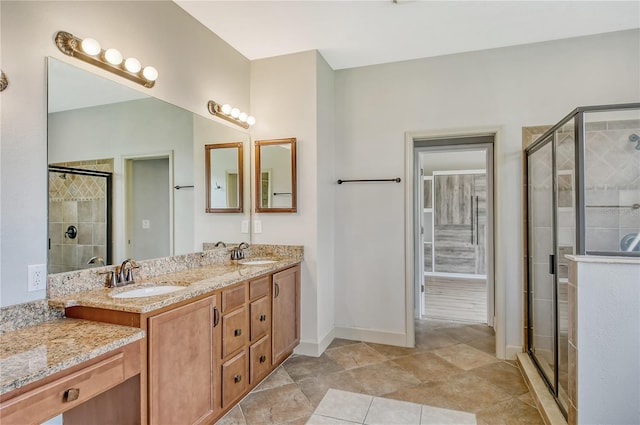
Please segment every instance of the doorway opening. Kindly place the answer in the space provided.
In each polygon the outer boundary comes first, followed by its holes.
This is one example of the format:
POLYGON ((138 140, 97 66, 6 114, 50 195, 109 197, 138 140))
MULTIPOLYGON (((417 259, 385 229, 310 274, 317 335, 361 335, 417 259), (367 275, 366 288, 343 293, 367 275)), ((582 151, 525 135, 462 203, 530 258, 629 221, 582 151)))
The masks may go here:
POLYGON ((170 155, 156 155, 145 157, 129 157, 125 159, 125 169, 126 249, 126 257, 138 260, 165 257, 173 255, 173 201, 172 180, 172 159, 170 155))
POLYGON ((493 136, 415 140, 415 176, 419 176, 415 186, 416 190, 414 208, 416 226, 414 236, 416 243, 415 281, 416 286, 415 317, 419 319, 448 320, 493 325, 494 315, 493 248, 493 136))

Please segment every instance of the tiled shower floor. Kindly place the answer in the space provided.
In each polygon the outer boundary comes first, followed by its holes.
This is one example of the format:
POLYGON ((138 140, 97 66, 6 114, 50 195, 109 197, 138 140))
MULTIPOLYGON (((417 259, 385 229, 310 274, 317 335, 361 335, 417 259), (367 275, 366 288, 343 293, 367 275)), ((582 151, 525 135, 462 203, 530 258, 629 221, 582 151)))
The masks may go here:
POLYGON ((419 405, 421 420, 415 424, 428 424, 429 412, 455 414, 449 412, 455 411, 473 414, 478 425, 515 424, 543 424, 542 419, 515 363, 500 361, 494 355, 495 340, 492 329, 482 325, 432 321, 416 321, 416 349, 336 339, 320 357, 292 356, 269 377, 217 423, 223 425, 254 425, 287 424, 293 425, 316 424, 364 423, 368 414, 372 423, 409 424, 409 419, 402 419, 405 407, 416 414, 419 405), (363 398, 371 402, 362 420, 348 421, 343 417, 345 410, 340 403, 332 403, 350 397, 363 398), (337 398, 329 389, 344 391, 337 398), (388 400, 405 401, 413 404, 393 403, 388 400), (383 420, 376 414, 392 414, 383 420))

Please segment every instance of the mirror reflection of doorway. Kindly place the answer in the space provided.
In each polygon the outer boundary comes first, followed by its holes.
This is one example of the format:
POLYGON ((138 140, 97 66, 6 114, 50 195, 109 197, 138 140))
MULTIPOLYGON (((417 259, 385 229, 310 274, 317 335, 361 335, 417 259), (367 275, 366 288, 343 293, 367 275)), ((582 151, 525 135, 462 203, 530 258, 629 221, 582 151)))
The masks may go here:
POLYGON ((227 199, 227 208, 239 208, 238 179, 238 173, 232 172, 226 172, 226 177, 227 199))
POLYGON ((261 171, 261 206, 264 208, 271 208, 272 204, 271 199, 272 199, 271 194, 271 170, 261 171))
POLYGON ((422 175, 420 192, 420 217, 422 250, 420 250, 423 281, 421 286, 420 317, 425 319, 448 320, 487 324, 492 325, 493 311, 493 284, 489 285, 488 266, 493 260, 489 244, 492 228, 489 224, 490 188, 488 183, 490 172, 490 148, 481 143, 448 147, 441 146, 422 151, 419 155, 422 175))
POLYGON ((126 223, 127 227, 126 246, 127 257, 139 260, 172 256, 172 231, 170 163, 170 157, 157 157, 147 158, 126 158, 126 223))

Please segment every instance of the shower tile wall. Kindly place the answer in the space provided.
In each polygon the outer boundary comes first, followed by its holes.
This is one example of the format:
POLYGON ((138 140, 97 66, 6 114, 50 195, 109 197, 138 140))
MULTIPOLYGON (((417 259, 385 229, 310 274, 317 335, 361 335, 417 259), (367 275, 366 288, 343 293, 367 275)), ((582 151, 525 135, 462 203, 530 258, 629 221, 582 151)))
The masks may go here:
POLYGON ((640 208, 632 209, 632 204, 640 204, 640 151, 635 149, 637 144, 629 141, 630 134, 640 134, 640 119, 629 120, 587 123, 585 141, 585 177, 586 233, 585 238, 587 251, 604 251, 613 252, 621 250, 621 240, 627 235, 640 232, 640 208))
MULTIPOLYGON (((49 236, 50 240, 49 259, 49 273, 56 273, 81 269, 89 267, 86 262, 94 256, 106 257, 106 191, 105 178, 79 175, 49 172, 49 236), (69 226, 74 226, 78 229, 77 238, 71 239, 64 234, 69 226)), ((98 171, 113 172, 113 159, 71 162, 55 164, 53 165, 98 171)))

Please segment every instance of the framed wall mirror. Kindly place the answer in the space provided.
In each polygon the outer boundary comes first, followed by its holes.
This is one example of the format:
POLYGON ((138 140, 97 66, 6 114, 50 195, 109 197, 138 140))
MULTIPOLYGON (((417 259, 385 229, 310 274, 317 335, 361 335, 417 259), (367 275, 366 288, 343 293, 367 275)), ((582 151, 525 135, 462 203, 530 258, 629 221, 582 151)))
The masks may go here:
POLYGON ((243 142, 235 143, 211 144, 205 145, 206 195, 206 206, 205 211, 208 213, 238 213, 243 212, 243 142))
POLYGON ((290 213, 297 212, 296 138, 286 138, 282 139, 264 140, 255 141, 255 211, 260 213, 275 212, 283 212, 290 213))

